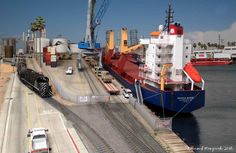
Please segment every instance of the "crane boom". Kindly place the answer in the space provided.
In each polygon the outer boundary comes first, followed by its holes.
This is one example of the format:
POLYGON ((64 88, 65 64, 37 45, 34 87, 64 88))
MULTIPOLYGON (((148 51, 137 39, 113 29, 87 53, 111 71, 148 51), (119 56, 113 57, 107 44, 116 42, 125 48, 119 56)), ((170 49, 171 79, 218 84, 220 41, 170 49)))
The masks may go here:
POLYGON ((94 19, 94 14, 95 10, 96 0, 88 0, 87 20, 86 35, 84 41, 79 42, 79 48, 82 49, 87 49, 91 50, 95 48, 100 48, 100 43, 96 43, 95 36, 95 30, 97 26, 101 24, 101 21, 107 10, 110 3, 110 0, 103 0, 103 2, 96 15, 94 19))
POLYGON ((93 26, 94 28, 102 23, 101 22, 101 21, 105 14, 108 9, 108 7, 110 3, 111 0, 103 0, 103 2, 100 8, 99 7, 99 11, 97 13, 95 18, 93 22, 93 26))

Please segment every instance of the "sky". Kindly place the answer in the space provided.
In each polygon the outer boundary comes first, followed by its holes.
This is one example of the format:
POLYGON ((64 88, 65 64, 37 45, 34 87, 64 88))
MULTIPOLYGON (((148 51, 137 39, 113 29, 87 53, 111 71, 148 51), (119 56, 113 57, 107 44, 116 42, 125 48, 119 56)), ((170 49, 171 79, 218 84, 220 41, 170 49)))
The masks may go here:
MULTIPOLYGON (((217 42, 217 34, 222 34, 223 39, 232 41, 236 41, 236 0, 111 0, 108 10, 103 18, 101 25, 98 28, 98 41, 105 42, 105 31, 111 29, 115 30, 116 35, 122 27, 126 27, 129 29, 137 29, 140 36, 148 37, 150 32, 157 29, 160 24, 164 24, 165 16, 165 11, 167 8, 169 3, 171 2, 174 10, 174 20, 181 23, 188 38, 194 39, 194 41, 206 41, 217 42)), ((46 23, 47 37, 54 38, 60 35, 76 43, 83 39, 85 34, 86 24, 87 0, 42 0, 38 1, 26 0, 1 0, 0 7, 0 37, 12 37, 19 36, 30 27, 30 23, 38 16, 44 16, 46 23)), ((97 9, 103 0, 97 0, 97 9)))

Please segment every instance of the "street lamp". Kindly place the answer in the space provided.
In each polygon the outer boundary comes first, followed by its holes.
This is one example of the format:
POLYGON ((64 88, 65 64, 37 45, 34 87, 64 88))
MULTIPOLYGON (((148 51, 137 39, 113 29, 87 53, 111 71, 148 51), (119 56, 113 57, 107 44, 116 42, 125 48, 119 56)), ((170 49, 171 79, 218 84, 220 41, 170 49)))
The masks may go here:
POLYGON ((41 29, 42 31, 41 27, 39 30, 40 32, 39 45, 39 50, 40 48, 39 55, 40 56, 39 59, 40 63, 40 67, 42 67, 41 56, 41 36, 42 38, 41 33, 41 29))

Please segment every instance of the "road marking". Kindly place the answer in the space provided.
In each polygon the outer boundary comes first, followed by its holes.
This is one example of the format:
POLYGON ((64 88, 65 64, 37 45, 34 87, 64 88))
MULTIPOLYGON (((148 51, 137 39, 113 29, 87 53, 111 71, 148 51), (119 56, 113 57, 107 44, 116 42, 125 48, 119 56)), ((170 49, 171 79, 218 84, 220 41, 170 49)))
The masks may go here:
POLYGON ((37 99, 36 95, 34 94, 35 103, 37 112, 37 117, 39 125, 39 127, 42 127, 42 125, 39 113, 39 109, 38 105, 39 101, 37 99))
POLYGON ((30 122, 30 118, 29 105, 29 99, 26 89, 24 91, 26 99, 26 103, 27 113, 27 121, 28 127, 30 130, 31 125, 30 122))
MULTIPOLYGON (((2 151, 2 153, 5 153, 6 151, 6 147, 8 135, 8 129, 10 116, 12 105, 13 100, 10 99, 9 102, 10 100, 9 104, 10 103, 8 107, 7 117, 5 129, 4 136, 2 151)), ((14 79, 12 85, 10 95, 9 97, 13 97, 13 88, 15 87, 16 79, 16 72, 14 75, 14 79)))
POLYGON ((60 114, 60 113, 53 110, 43 110, 42 113, 39 114, 40 116, 47 115, 60 114))
POLYGON ((77 153, 81 153, 80 152, 75 142, 70 133, 68 129, 67 128, 67 132, 70 138, 70 139, 72 142, 75 148, 77 153))
MULTIPOLYGON (((25 88, 24 91, 26 99, 26 103, 25 101, 26 105, 27 111, 27 121, 28 129, 30 130, 31 129, 30 118, 29 103, 29 98, 27 92, 27 88, 25 88)), ((31 146, 31 142, 29 137, 28 142, 28 149, 30 152, 31 146)))
POLYGON ((71 142, 73 145, 76 153, 80 153, 78 148, 72 137, 67 128, 66 128, 61 115, 59 115, 60 118, 64 129, 67 134, 67 135, 71 141, 71 142))

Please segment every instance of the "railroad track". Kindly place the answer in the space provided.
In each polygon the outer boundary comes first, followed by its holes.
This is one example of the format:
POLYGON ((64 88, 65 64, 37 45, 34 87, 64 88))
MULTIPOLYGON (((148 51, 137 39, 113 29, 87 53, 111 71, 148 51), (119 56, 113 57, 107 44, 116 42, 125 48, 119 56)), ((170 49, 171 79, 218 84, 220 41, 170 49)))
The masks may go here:
MULTIPOLYGON (((162 152, 162 148, 160 147, 156 147, 160 145, 147 133, 147 132, 141 125, 137 125, 137 123, 134 123, 136 119, 129 114, 128 113, 115 115, 111 109, 107 104, 100 104, 101 107, 104 111, 105 116, 107 117, 112 124, 122 135, 127 143, 134 152, 142 152, 149 153, 162 152), (121 116, 125 116, 123 118, 119 117, 121 116)), ((127 108, 123 107, 119 107, 121 106, 118 104, 116 104, 114 110, 125 110, 121 112, 123 113, 125 112, 129 112, 127 108)))
POLYGON ((119 104, 121 105, 115 105, 116 109, 120 109, 124 110, 123 112, 118 114, 120 122, 121 122, 126 125, 134 131, 135 131, 135 135, 145 143, 149 146, 151 147, 154 152, 165 152, 162 148, 156 141, 146 130, 141 123, 137 122, 137 118, 130 113, 128 109, 124 104, 119 104))
POLYGON ((99 91, 95 84, 94 85, 94 81, 91 77, 88 71, 88 70, 87 66, 83 71, 83 73, 85 77, 86 78, 88 83, 93 95, 99 95, 99 91))
POLYGON ((99 133, 94 129, 86 122, 77 115, 72 111, 58 102, 58 101, 52 98, 47 98, 46 101, 53 106, 62 112, 67 119, 73 122, 73 126, 82 134, 90 141, 91 145, 93 145, 97 153, 114 153, 114 151, 111 147, 99 133))

